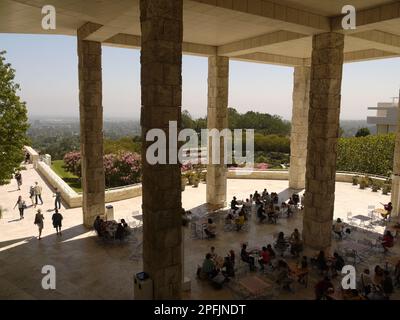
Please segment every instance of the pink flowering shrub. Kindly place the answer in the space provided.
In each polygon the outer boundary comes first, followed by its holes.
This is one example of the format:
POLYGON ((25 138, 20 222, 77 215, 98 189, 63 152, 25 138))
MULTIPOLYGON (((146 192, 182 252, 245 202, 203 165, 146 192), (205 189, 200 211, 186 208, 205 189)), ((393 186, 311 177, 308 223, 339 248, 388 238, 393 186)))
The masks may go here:
POLYGON ((258 163, 255 165, 256 169, 261 170, 267 170, 268 168, 268 164, 266 163, 258 163))
POLYGON ((65 170, 79 177, 81 177, 81 159, 80 152, 78 151, 71 151, 73 152, 66 153, 63 160, 64 162, 64 166, 63 166, 65 170))
MULTIPOLYGON (((108 154, 103 156, 103 161, 105 173, 105 181, 106 187, 118 187, 138 183, 141 179, 141 158, 139 154, 130 152, 121 152, 117 154, 108 154)), ((65 169, 81 178, 81 167, 80 152, 69 152, 64 157, 65 169)))

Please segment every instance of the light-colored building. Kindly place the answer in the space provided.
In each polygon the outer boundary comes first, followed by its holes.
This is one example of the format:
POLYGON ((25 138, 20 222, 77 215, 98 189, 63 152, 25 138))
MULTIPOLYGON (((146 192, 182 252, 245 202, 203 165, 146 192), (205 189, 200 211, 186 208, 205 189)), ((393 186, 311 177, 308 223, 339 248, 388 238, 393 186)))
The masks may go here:
POLYGON ((367 116, 367 123, 376 125, 376 130, 377 134, 393 133, 396 132, 398 115, 399 106, 398 102, 392 101, 394 102, 379 102, 377 107, 369 107, 368 110, 376 110, 376 116, 367 116))

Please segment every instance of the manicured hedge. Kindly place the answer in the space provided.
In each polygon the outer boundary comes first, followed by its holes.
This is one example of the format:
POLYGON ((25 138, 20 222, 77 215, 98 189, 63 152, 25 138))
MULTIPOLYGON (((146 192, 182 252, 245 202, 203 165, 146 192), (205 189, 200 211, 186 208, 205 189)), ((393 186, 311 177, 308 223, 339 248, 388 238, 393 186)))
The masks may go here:
POLYGON ((381 175, 390 175, 393 168, 393 161, 395 141, 395 134, 384 134, 380 135, 371 135, 363 137, 339 138, 338 149, 337 170, 342 171, 360 172, 381 175))

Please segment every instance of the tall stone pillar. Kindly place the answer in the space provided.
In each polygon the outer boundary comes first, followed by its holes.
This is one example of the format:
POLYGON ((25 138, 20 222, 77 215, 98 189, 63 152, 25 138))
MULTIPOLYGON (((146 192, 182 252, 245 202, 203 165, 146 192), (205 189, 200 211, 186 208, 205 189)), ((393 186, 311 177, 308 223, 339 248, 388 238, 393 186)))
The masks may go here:
POLYGON ((103 119, 102 96, 102 90, 101 43, 92 41, 82 40, 81 29, 78 29, 78 37, 79 99, 80 121, 80 139, 82 178, 83 200, 82 206, 83 212, 83 219, 85 226, 92 227, 96 215, 103 215, 105 211, 105 180, 103 164, 103 119))
MULTIPOLYGON (((394 217, 398 217, 400 209, 400 112, 398 112, 396 135, 394 154, 393 171, 392 180, 391 197, 391 201, 393 206, 392 215, 394 217)), ((400 109, 400 97, 399 99, 399 111, 400 109)))
POLYGON ((181 77, 182 61, 183 15, 183 0, 162 1, 158 0, 140 0, 141 40, 141 92, 142 106, 141 113, 142 139, 142 176, 143 240, 143 261, 144 271, 148 273, 153 281, 154 288, 153 299, 180 299, 182 284, 182 260, 181 187, 181 176, 180 167, 173 158, 178 156, 178 150, 168 143, 169 134, 177 136, 177 132, 169 132, 169 121, 177 121, 179 130, 181 123, 181 93, 182 81, 181 77), (146 142, 146 136, 150 129, 161 129, 165 134, 167 143, 166 148, 167 164, 151 164, 146 156, 146 149, 155 142, 146 142))
POLYGON ((289 188, 300 190, 305 188, 305 177, 306 165, 307 147, 308 125, 309 101, 310 83, 310 67, 304 66, 299 66, 294 68, 294 81, 293 96, 292 117, 291 128, 290 147, 291 153, 290 157, 289 180, 289 188))
MULTIPOLYGON (((213 56, 208 58, 208 97, 207 120, 207 126, 209 130, 216 129, 219 131, 228 128, 228 113, 227 109, 228 105, 229 62, 229 57, 213 56)), ((212 145, 211 140, 209 137, 208 145, 209 163, 207 169, 206 189, 207 203, 209 207, 215 209, 226 206, 227 182, 227 167, 224 163, 224 137, 219 140, 220 156, 219 164, 212 164, 212 145)))
POLYGON ((306 165, 306 184, 305 207, 303 222, 303 238, 306 245, 318 249, 323 249, 329 247, 331 243, 331 232, 334 210, 337 145, 339 134, 339 124, 341 93, 341 86, 343 59, 344 35, 330 32, 313 36, 313 42, 310 91, 310 105, 308 123, 307 160, 306 165))

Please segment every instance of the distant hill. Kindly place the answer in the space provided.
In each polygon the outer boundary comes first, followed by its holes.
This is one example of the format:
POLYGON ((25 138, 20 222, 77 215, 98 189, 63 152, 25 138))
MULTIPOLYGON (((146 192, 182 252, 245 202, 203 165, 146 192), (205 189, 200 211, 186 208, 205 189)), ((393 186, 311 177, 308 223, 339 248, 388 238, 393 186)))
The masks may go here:
POLYGON ((341 120, 340 122, 340 126, 343 130, 343 134, 342 137, 354 137, 358 129, 365 127, 369 128, 371 134, 376 134, 376 127, 375 125, 367 124, 367 120, 341 120))

